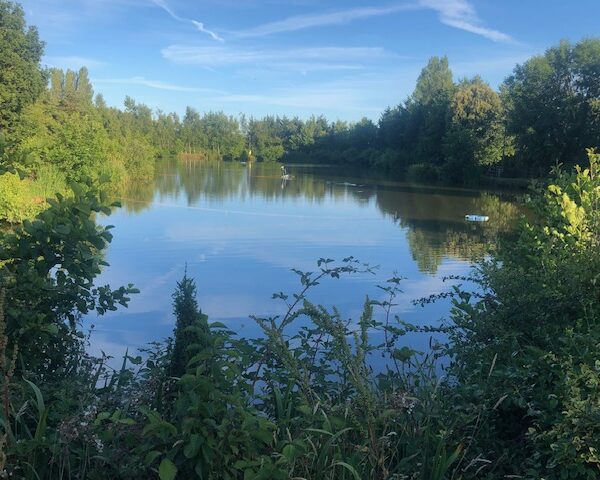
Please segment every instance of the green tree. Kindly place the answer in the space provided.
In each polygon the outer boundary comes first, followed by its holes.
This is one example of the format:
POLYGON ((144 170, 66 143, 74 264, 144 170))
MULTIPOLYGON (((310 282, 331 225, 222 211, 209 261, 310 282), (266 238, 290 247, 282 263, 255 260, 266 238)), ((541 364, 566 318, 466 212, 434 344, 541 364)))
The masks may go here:
POLYGON ((88 111, 92 108, 93 94, 93 89, 90 82, 87 68, 83 67, 77 72, 70 70, 64 71, 54 68, 50 70, 50 84, 47 93, 47 100, 57 108, 65 109, 72 112, 76 111, 81 112, 88 111))
POLYGON ((62 102, 64 95, 64 85, 65 75, 63 70, 56 68, 52 68, 49 75, 50 79, 50 84, 48 94, 49 101, 54 104, 58 105, 62 102))
POLYGON ((69 111, 78 111, 78 104, 76 95, 77 83, 77 74, 75 71, 68 69, 65 73, 63 85, 62 100, 62 106, 69 111))
POLYGON ((250 119, 248 129, 249 142, 254 156, 261 161, 276 161, 283 157, 285 151, 282 138, 278 134, 278 122, 276 118, 267 116, 261 120, 250 119))
POLYGON ((207 348, 209 343, 210 332, 207 321, 208 317, 202 313, 198 306, 196 298, 196 288, 195 281, 187 276, 186 273, 181 281, 177 283, 176 289, 173 295, 173 311, 176 319, 176 323, 174 331, 174 344, 171 362, 171 376, 180 377, 186 373, 188 364, 195 352, 192 348, 201 350, 207 348), (198 329, 202 330, 202 334, 199 334, 198 329))
POLYGON ((167 114, 159 110, 156 112, 155 129, 155 142, 161 155, 174 155, 182 151, 183 151, 183 142, 180 121, 178 115, 173 113, 167 114))
POLYGON ((44 44, 40 41, 37 29, 33 27, 27 27, 22 7, 16 3, 0 0, 0 131, 10 131, 19 115, 24 108, 35 101, 44 90, 46 81, 44 73, 40 68, 40 60, 43 54, 44 44))
POLYGON ((200 145, 204 143, 202 137, 201 139, 200 124, 201 118, 199 113, 194 109, 190 107, 187 107, 183 119, 181 132, 182 140, 185 146, 185 152, 189 154, 196 153, 200 147, 200 145))
POLYGON ((432 57, 428 62, 427 66, 423 68, 417 80, 416 86, 412 96, 413 101, 418 104, 444 104, 449 102, 455 89, 452 72, 450 69, 447 57, 432 57))
POLYGON ((208 112, 201 118, 200 127, 202 131, 202 138, 205 139, 204 149, 213 154, 219 159, 231 160, 240 158, 245 146, 245 140, 241 133, 239 123, 234 117, 228 116, 221 112, 208 112))
POLYGON ((432 57, 418 78, 415 90, 411 98, 412 105, 408 104, 408 110, 411 114, 412 122, 416 122, 416 135, 414 156, 416 160, 426 163, 442 164, 444 160, 442 145, 444 136, 447 130, 450 106, 455 89, 452 73, 446 57, 432 57))
POLYGON ((463 179, 469 176, 469 171, 477 172, 482 167, 486 167, 498 164, 504 156, 511 153, 510 143, 505 134, 504 121, 504 112, 499 95, 493 90, 479 76, 474 79, 460 83, 451 103, 449 127, 444 138, 444 153, 448 166, 445 170, 449 175, 454 175, 456 180, 463 179))
MULTIPOLYGON (((393 149, 396 153, 386 152, 381 162, 389 170, 399 173, 405 172, 411 164, 427 164, 442 165, 444 161, 443 139, 447 132, 450 121, 451 102, 456 89, 447 57, 432 57, 420 73, 414 92, 407 100, 398 106, 384 111, 379 121, 378 138, 385 149, 393 149)), ((425 165, 424 169, 432 170, 425 165)))
POLYGON ((152 109, 144 104, 138 103, 130 97, 128 95, 124 101, 125 111, 125 118, 129 123, 128 127, 144 135, 151 135, 153 131, 153 124, 152 109))
POLYGON ((89 77, 89 73, 86 67, 82 67, 78 72, 77 76, 76 91, 76 97, 79 104, 83 107, 91 107, 94 95, 93 88, 90 82, 89 77))
POLYGON ((101 111, 105 109, 107 109, 107 105, 103 95, 99 93, 95 96, 94 103, 97 109, 101 111))
POLYGON ((580 42, 574 46, 566 40, 547 50, 544 55, 537 56, 518 66, 502 86, 504 103, 507 109, 508 132, 515 136, 517 155, 517 168, 528 175, 547 175, 552 167, 559 163, 571 165, 585 158, 585 148, 598 145, 600 134, 597 110, 600 97, 597 79, 600 75, 600 39, 588 39, 580 42))
POLYGON ((351 143, 353 147, 363 150, 375 147, 377 140, 377 127, 370 119, 363 117, 360 121, 352 125, 349 130, 349 134, 351 138, 351 143))
POLYGON ((20 165, 35 177, 37 171, 44 165, 52 165, 62 172, 67 179, 78 181, 87 177, 98 177, 108 160, 110 144, 107 133, 98 117, 91 112, 86 114, 70 110, 68 106, 63 109, 57 109, 51 103, 39 102, 27 108, 17 132, 21 140, 14 148, 13 161, 20 162, 26 158, 26 163, 20 165))

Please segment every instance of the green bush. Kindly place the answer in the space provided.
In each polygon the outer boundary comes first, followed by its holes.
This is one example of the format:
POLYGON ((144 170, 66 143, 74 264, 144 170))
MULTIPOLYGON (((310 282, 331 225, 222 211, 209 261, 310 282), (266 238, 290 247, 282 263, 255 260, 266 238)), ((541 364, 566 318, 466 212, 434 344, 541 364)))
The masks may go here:
POLYGON ((28 180, 22 180, 17 173, 5 173, 0 176, 0 221, 11 223, 17 223, 22 221, 27 218, 32 218, 37 213, 43 209, 45 205, 45 197, 41 196, 36 196, 33 182, 28 180))
POLYGON ((558 478, 591 479, 600 476, 598 449, 600 438, 600 291, 598 287, 600 268, 600 157, 590 150, 590 167, 571 174, 558 171, 553 183, 533 198, 533 220, 524 221, 513 237, 502 242, 492 260, 481 265, 478 274, 483 290, 476 298, 463 293, 455 302, 453 319, 458 329, 453 331, 450 351, 455 361, 452 371, 461 387, 456 390, 456 409, 473 418, 481 418, 474 405, 487 405, 485 420, 476 425, 473 454, 491 462, 485 469, 497 475, 522 475, 528 478, 558 478), (472 303, 473 298, 483 299, 472 303))

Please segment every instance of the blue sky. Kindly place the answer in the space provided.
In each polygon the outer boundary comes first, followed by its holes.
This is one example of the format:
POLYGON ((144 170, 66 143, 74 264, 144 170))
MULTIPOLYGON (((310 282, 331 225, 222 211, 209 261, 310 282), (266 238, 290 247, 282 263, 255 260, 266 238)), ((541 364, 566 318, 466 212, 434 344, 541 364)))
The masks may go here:
POLYGON ((377 119, 384 107, 398 104, 411 93, 420 70, 432 55, 447 55, 456 78, 480 74, 495 88, 517 64, 565 38, 574 41, 599 33, 600 0, 346 0, 22 0, 29 23, 37 25, 46 44, 45 65, 67 68, 88 67, 96 89, 112 105, 121 106, 126 94, 156 109, 183 113, 187 104, 202 111, 219 110, 232 114, 245 113, 249 115, 282 114, 302 116, 321 113, 332 119, 356 120, 363 116, 377 119))

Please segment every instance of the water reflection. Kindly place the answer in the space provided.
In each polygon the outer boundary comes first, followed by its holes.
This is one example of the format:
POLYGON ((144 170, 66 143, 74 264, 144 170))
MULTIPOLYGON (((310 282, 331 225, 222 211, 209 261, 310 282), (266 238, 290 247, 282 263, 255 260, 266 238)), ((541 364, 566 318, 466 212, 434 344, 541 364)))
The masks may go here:
MULTIPOLYGON (((110 266, 98 281, 116 286, 132 281, 142 292, 133 298, 129 309, 86 321, 97 325, 92 347, 114 355, 172 333, 171 293, 186 268, 198 283, 199 303, 212 320, 225 322, 242 335, 256 335, 258 331, 248 315, 272 315, 281 313, 283 306, 271 300, 272 292, 297 292, 298 281, 291 268, 313 272, 320 257, 340 259, 351 255, 380 268, 377 276, 363 274, 339 281, 326 281, 310 296, 314 302, 338 307, 344 317, 358 319, 366 294, 375 299, 384 299, 377 285, 396 274, 406 278, 396 312, 405 320, 421 323, 432 323, 447 313, 449 305, 443 302, 423 309, 413 306, 411 300, 450 289, 443 276, 468 274, 472 258, 485 252, 499 234, 510 230, 520 210, 511 196, 484 192, 412 186, 318 167, 288 167, 293 179, 283 183, 279 165, 256 165, 187 163, 170 161, 160 163, 154 185, 132 185, 122 196, 123 208, 104 221, 115 226, 114 239, 106 255, 110 266), (466 213, 490 215, 490 221, 485 224, 470 224, 463 221, 466 213)), ((410 338, 411 347, 426 349, 429 338, 410 338)))
POLYGON ((180 162, 169 160, 159 164, 155 184, 130 186, 121 202, 128 213, 136 214, 170 199, 185 199, 185 205, 192 207, 206 203, 221 204, 233 199, 242 203, 253 198, 259 198, 268 202, 289 201, 295 199, 309 204, 354 202, 354 207, 375 204, 382 214, 405 230, 412 257, 421 272, 435 274, 445 257, 472 261, 484 255, 500 235, 511 230, 522 211, 514 194, 402 184, 397 182, 380 182, 369 178, 338 175, 332 168, 303 166, 292 168, 295 174, 292 180, 281 180, 279 165, 256 164, 180 162), (484 224, 467 223, 463 217, 467 214, 488 214, 490 221, 484 224))
POLYGON ((473 261, 483 256, 495 243, 499 235, 510 231, 522 212, 514 197, 483 192, 454 190, 442 190, 432 191, 428 188, 414 188, 409 187, 379 192, 377 200, 382 211, 392 215, 400 226, 407 228, 407 239, 413 257, 422 272, 436 273, 444 258, 448 257, 473 261), (489 216, 490 220, 486 223, 472 223, 464 221, 464 215, 473 213, 489 216))

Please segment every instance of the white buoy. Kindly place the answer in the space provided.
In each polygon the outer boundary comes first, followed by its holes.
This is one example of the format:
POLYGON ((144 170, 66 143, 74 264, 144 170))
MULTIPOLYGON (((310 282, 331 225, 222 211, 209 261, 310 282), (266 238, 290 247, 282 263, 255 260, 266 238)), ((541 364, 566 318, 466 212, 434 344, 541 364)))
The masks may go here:
POLYGON ((465 221, 476 222, 485 222, 489 221, 489 216, 482 215, 477 215, 469 214, 465 215, 465 221))

